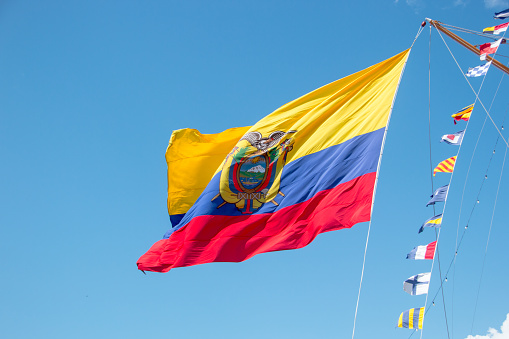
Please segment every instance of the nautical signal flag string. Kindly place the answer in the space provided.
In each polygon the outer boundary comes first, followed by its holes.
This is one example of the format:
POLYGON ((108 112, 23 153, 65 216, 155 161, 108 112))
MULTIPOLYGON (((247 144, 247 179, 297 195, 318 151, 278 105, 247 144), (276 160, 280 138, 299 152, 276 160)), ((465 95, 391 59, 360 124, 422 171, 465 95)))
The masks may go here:
MULTIPOLYGON (((411 295, 417 295, 428 294, 431 277, 431 272, 426 273, 421 273, 413 276, 404 281, 403 288, 405 292, 411 295)), ((425 307, 414 308, 401 313, 397 326, 401 328, 422 329, 425 307)), ((413 249, 407 254, 406 258, 414 260, 434 260, 434 255, 436 251, 438 239, 426 245, 418 246, 413 249)), ((445 202, 448 194, 449 185, 445 185, 435 190, 426 206, 433 205, 437 202, 445 202)), ((437 167, 433 170, 433 177, 437 172, 453 173, 457 155, 445 160, 439 163, 437 167)), ((465 130, 452 134, 447 134, 442 136, 441 141, 451 145, 461 145, 465 130)), ((441 228, 443 214, 441 213, 426 220, 419 229, 418 233, 422 233, 425 227, 441 228)), ((474 104, 464 108, 452 115, 455 120, 461 120, 468 121, 473 110, 474 104)))

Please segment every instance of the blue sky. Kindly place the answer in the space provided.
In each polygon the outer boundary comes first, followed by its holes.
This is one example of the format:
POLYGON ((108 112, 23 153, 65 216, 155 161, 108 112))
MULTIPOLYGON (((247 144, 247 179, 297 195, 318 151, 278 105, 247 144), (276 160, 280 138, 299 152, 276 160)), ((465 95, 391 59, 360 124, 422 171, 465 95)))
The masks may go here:
MULTIPOLYGON (((168 273, 143 275, 136 268, 136 261, 170 226, 166 208, 166 168, 164 153, 172 130, 189 127, 214 134, 230 127, 250 125, 287 102, 321 86, 391 57, 410 46, 424 17, 477 31, 501 23, 492 19, 493 13, 509 7, 508 1, 418 1, 369 1, 85 1, 2 1, 0 7, 0 92, 1 202, 0 224, 2 268, 0 314, 0 338, 351 338, 351 334, 368 224, 322 235, 304 249, 259 255, 243 263, 216 263, 176 269, 168 273)), ((427 25, 413 48, 397 96, 382 161, 356 327, 356 338, 408 338, 412 330, 394 328, 401 311, 424 305, 424 296, 409 296, 402 291, 402 281, 415 274, 430 271, 431 263, 405 260, 407 251, 435 240, 432 229, 417 235, 421 223, 433 214, 425 205, 431 192, 428 129, 428 61, 429 29, 427 25)), ((478 104, 473 114, 451 185, 439 246, 443 271, 454 255, 457 228, 461 233, 474 205, 476 205, 455 266, 444 288, 449 330, 453 338, 508 338, 509 293, 505 287, 508 280, 507 177, 502 178, 475 315, 474 310, 493 207, 505 149, 499 142, 477 205, 476 198, 498 134, 489 120, 484 127, 469 174, 460 215, 460 203, 469 163, 486 115, 478 104), (495 337, 487 329, 500 329, 505 320, 505 334, 495 337)), ((439 143, 441 135, 463 129, 465 122, 453 125, 450 115, 476 99, 435 29, 431 36, 431 128, 433 165, 455 154, 457 148, 439 143)), ((447 337, 441 295, 425 318, 424 338, 447 337)), ((503 75, 492 66, 479 96, 488 109, 503 75)), ((499 127, 507 110, 507 79, 503 79, 490 112, 499 127)), ((478 57, 445 39, 463 71, 481 64, 478 57)), ((434 296, 440 283, 436 264, 429 294, 434 296)), ((436 174, 435 187, 447 184, 450 174, 436 174)), ((486 41, 481 37, 461 35, 475 45, 486 41)), ((470 79, 476 91, 483 79, 470 79)), ((507 46, 501 45, 500 54, 508 56, 507 46)))

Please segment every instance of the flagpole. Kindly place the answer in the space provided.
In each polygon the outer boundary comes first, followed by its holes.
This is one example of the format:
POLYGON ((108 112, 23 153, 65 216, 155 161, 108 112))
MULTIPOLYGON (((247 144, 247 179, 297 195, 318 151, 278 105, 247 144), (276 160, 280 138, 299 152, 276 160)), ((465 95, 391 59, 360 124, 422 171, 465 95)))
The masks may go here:
POLYGON ((385 144, 386 137, 395 101, 400 84, 412 47, 422 31, 424 24, 424 22, 419 29, 417 34, 411 46, 408 54, 404 63, 396 89, 391 105, 387 122, 385 128, 377 167, 372 199, 370 214, 370 219, 369 221, 367 234, 364 253, 360 280, 358 293, 355 310, 353 328, 352 335, 352 339, 354 339, 355 334, 356 322, 361 291, 364 273, 367 250, 369 240, 370 232, 372 221, 371 217, 373 212, 374 204, 378 181, 382 157, 385 144))

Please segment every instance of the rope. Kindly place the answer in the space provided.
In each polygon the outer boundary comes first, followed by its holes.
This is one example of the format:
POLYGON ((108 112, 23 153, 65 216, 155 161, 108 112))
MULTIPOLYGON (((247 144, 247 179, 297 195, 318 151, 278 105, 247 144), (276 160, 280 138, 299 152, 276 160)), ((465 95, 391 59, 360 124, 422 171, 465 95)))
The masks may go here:
MULTIPOLYGON (((376 192, 378 181, 379 171, 383 154, 384 147, 387 133, 394 104, 402 77, 408 61, 409 55, 408 55, 402 70, 398 81, 398 85, 391 104, 390 112, 384 134, 382 142, 381 150, 377 168, 374 188, 373 192, 371 210, 370 215, 372 215, 376 192)), ((361 273, 359 288, 354 317, 354 321, 352 335, 352 339, 354 339, 358 309, 361 291, 363 279, 366 258, 368 245, 371 226, 372 223, 370 218, 365 246, 365 248, 361 273)), ((421 25, 414 39, 410 48, 410 51, 423 29, 423 26, 421 25)))
POLYGON ((442 26, 449 27, 450 30, 452 30, 470 34, 477 35, 482 37, 487 38, 494 40, 498 40, 498 37, 496 37, 491 34, 480 32, 463 28, 457 27, 452 25, 441 23, 442 26))
POLYGON ((503 174, 503 173, 508 147, 507 149, 506 147, 504 156, 498 185, 496 194, 495 199, 492 215, 489 228, 488 236, 481 270, 481 275, 480 275, 478 287, 476 299, 472 321, 472 324, 470 334, 472 334, 478 302, 479 297, 482 278, 484 270, 487 252, 491 233, 493 221, 497 203, 499 191, 500 186, 503 174))
MULTIPOLYGON (((472 320, 471 333, 472 335, 474 323, 478 302, 479 297, 482 278, 483 275, 487 251, 490 238, 493 220, 496 206, 497 202, 500 183, 502 178, 503 170, 507 153, 507 148, 506 148, 500 176, 499 183, 496 194, 495 199, 488 235, 483 261, 481 271, 476 298, 474 309, 473 319, 472 320)), ((488 168, 485 175, 485 181, 487 178, 487 173, 497 146, 499 139, 498 136, 489 162, 488 168)), ((502 128, 509 110, 509 106, 508 105, 502 124, 502 128)), ((499 88, 503 78, 503 76, 499 84, 499 88)), ((498 87, 497 90, 498 93, 498 87)))

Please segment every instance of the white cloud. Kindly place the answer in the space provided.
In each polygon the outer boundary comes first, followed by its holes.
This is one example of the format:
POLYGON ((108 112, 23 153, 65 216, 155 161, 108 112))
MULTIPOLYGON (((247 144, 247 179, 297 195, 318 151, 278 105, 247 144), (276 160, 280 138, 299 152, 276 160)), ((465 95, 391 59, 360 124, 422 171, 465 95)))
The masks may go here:
POLYGON ((501 7, 505 7, 509 6, 509 2, 505 0, 484 0, 485 7, 491 9, 489 8, 501 7))
POLYGON ((415 13, 419 13, 421 10, 425 8, 425 4, 423 0, 405 0, 406 4, 411 7, 414 11, 415 13))
POLYGON ((499 332, 493 328, 489 328, 488 331, 487 335, 483 336, 479 335, 474 336, 470 335, 465 339, 509 339, 509 315, 508 313, 506 319, 503 323, 501 327, 501 332, 499 332))
POLYGON ((459 6, 464 6, 462 7, 466 6, 466 1, 464 0, 455 0, 453 5, 456 7, 459 6))

